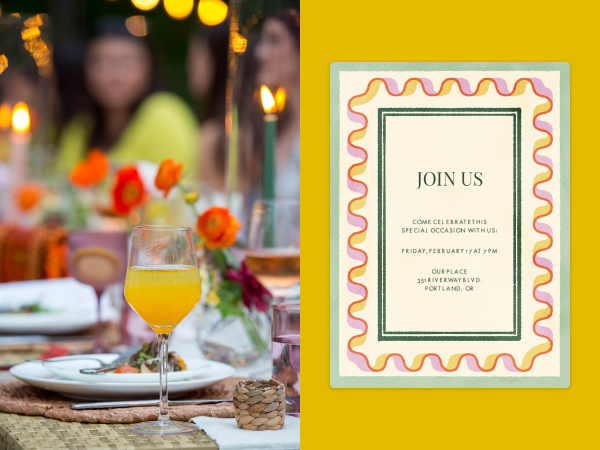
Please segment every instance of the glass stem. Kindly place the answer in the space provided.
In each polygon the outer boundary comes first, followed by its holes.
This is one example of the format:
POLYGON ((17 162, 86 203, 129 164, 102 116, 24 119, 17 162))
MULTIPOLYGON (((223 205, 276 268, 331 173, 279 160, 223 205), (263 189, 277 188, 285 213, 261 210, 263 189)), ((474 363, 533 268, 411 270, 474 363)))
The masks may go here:
POLYGON ((167 380, 168 364, 168 344, 169 334, 160 333, 158 336, 159 349, 160 371, 160 389, 159 412, 158 421, 162 423, 169 423, 168 400, 167 380))
POLYGON ((97 320, 96 325, 95 336, 94 353, 99 354, 103 352, 102 345, 102 331, 101 308, 101 296, 104 290, 100 289, 95 289, 97 297, 97 320))

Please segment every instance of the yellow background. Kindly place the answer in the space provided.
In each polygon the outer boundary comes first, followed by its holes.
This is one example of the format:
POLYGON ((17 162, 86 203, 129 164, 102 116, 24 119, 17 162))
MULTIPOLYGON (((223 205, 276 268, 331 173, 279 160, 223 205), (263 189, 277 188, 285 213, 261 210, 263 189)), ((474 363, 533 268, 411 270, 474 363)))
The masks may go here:
POLYGON ((429 2, 333 0, 302 0, 301 68, 302 220, 302 425, 301 440, 303 448, 445 448, 524 448, 532 446, 551 448, 590 448, 597 445, 600 354, 596 336, 600 299, 597 293, 597 223, 599 219, 596 176, 592 173, 599 164, 600 147, 597 143, 599 112, 599 3, 577 1, 429 2), (338 61, 565 61, 571 64, 571 259, 571 388, 564 389, 332 389, 329 382, 329 64, 338 61))

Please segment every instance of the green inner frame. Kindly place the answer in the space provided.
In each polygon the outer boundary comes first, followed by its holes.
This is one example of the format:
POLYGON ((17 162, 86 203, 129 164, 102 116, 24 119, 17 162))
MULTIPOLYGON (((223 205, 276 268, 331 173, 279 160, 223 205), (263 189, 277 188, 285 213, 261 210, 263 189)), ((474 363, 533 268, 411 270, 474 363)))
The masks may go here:
POLYGON ((521 167, 521 108, 378 108, 378 222, 378 341, 517 341, 521 340, 521 167), (386 122, 387 116, 513 116, 513 330, 494 332, 486 331, 450 331, 446 332, 416 331, 387 331, 386 326, 386 245, 386 190, 385 178, 386 122))

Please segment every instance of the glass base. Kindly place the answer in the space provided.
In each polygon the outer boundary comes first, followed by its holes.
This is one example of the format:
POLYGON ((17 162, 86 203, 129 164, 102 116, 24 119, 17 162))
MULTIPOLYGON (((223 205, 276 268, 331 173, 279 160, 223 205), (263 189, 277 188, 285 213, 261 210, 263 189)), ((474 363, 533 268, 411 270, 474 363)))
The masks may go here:
POLYGON ((199 431, 199 429, 195 424, 187 422, 183 422, 167 421, 163 422, 159 421, 155 421, 151 422, 144 422, 130 426, 129 431, 137 434, 148 435, 166 435, 187 434, 199 431))

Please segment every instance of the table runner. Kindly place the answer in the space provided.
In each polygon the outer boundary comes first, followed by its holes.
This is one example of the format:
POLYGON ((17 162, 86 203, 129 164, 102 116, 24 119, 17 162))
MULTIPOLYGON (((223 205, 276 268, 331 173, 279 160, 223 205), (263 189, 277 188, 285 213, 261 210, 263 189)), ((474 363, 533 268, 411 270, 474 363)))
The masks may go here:
MULTIPOLYGON (((68 399, 58 394, 31 386, 19 381, 5 381, 0 383, 0 412, 43 416, 68 422, 115 423, 130 423, 157 420, 158 416, 158 407, 148 407, 84 410, 71 410, 69 406, 74 400, 68 399)), ((234 418, 234 408, 232 403, 216 403, 218 404, 174 406, 169 408, 171 420, 186 421, 198 416, 207 416, 225 418, 234 418)), ((190 399, 231 398, 235 384, 241 379, 230 378, 212 386, 187 393, 182 399, 190 399)))

